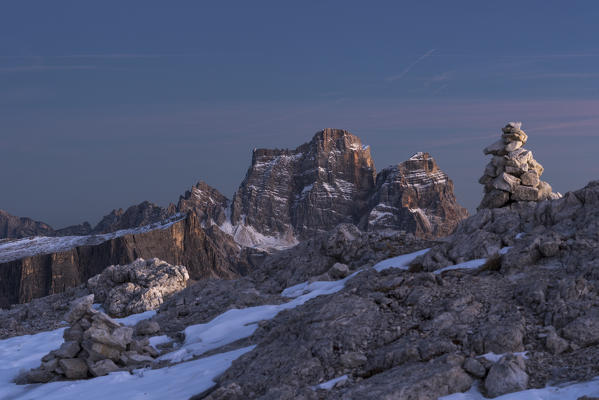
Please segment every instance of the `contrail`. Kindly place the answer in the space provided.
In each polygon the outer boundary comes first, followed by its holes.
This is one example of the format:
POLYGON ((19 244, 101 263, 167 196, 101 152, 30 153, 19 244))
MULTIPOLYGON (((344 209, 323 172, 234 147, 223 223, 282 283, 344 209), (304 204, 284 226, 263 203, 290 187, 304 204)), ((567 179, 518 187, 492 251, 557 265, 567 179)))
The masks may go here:
POLYGON ((424 54, 418 58, 404 69, 400 74, 396 75, 386 78, 386 80, 390 82, 398 80, 402 78, 416 65, 423 60, 431 55, 436 49, 431 49, 424 54))

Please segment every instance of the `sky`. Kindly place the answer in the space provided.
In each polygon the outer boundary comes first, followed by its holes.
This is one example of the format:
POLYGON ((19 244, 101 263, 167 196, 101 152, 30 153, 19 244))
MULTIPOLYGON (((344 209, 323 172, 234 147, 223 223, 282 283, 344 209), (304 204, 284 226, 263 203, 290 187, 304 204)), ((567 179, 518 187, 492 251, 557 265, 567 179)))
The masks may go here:
POLYGON ((583 187, 589 180, 599 179, 599 46, 599 2, 589 1, 426 1, 388 1, 366 2, 342 1, 101 1, 24 1, 3 3, 0 18, 0 209, 46 222, 58 228, 88 220, 93 224, 114 208, 123 208, 148 200, 165 206, 201 179, 231 197, 245 175, 255 147, 293 148, 310 140, 316 131, 326 127, 348 129, 370 145, 377 170, 405 160, 417 151, 428 151, 454 182, 458 201, 473 212, 483 196, 478 180, 488 160, 481 149, 496 140, 507 121, 521 121, 530 139, 526 146, 545 167, 544 179, 562 193, 583 187))

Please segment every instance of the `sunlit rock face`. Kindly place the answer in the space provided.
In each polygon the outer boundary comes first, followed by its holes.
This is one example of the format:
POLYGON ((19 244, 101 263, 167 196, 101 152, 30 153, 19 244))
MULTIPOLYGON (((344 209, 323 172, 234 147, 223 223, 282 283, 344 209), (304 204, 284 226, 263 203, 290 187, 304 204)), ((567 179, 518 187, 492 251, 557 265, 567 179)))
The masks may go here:
POLYGON ((396 165, 388 167, 380 171, 377 176, 375 189, 369 203, 371 208, 362 221, 362 228, 369 230, 403 230, 414 233, 418 236, 429 238, 445 236, 451 233, 460 221, 468 216, 467 210, 458 204, 453 191, 453 183, 428 153, 419 152, 406 161, 396 165))
POLYGON ((249 225, 262 234, 270 236, 291 236, 306 237, 317 232, 326 231, 343 222, 357 223, 367 206, 367 200, 375 184, 375 168, 368 146, 363 146, 359 138, 345 130, 325 129, 316 133, 311 141, 293 150, 265 149, 257 149, 253 152, 252 163, 243 182, 234 197, 232 209, 232 223, 249 225))

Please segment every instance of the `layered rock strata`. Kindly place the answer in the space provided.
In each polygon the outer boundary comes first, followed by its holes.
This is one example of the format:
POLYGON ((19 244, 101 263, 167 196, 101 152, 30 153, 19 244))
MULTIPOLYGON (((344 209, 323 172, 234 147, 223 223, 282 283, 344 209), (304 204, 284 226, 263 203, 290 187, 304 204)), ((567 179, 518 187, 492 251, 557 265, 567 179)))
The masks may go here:
POLYGON ((502 129, 503 133, 501 139, 485 148, 484 153, 494 156, 485 169, 484 175, 480 178, 479 183, 483 184, 485 194, 479 208, 497 208, 506 206, 515 202, 530 201, 540 201, 548 199, 555 199, 561 196, 556 193, 552 193, 552 188, 547 182, 539 180, 545 168, 534 158, 532 152, 523 147, 529 137, 521 128, 521 122, 510 122, 502 129))
POLYGON ((366 230, 402 230, 413 233, 420 237, 430 238, 446 236, 452 232, 460 221, 468 216, 467 210, 458 204, 453 192, 453 183, 446 174, 438 166, 434 159, 428 153, 418 152, 408 160, 397 165, 383 169, 377 174, 374 192, 369 201, 370 210, 362 220, 361 227, 366 230))
POLYGON ((97 311, 92 308, 94 296, 90 295, 78 299, 74 302, 70 311, 66 314, 65 319, 71 326, 63 332, 64 342, 59 349, 53 351, 43 357, 41 366, 29 371, 26 378, 29 383, 43 383, 51 381, 69 379, 81 379, 106 375, 111 372, 142 367, 150 364, 158 354, 147 339, 134 339, 134 329, 120 324, 101 311, 97 311))
POLYGON ((338 224, 344 222, 357 223, 367 205, 367 201, 375 181, 375 167, 368 147, 362 145, 360 139, 347 131, 334 129, 326 129, 317 133, 311 141, 293 150, 254 149, 252 156, 252 164, 233 200, 231 218, 233 225, 248 225, 263 235, 272 236, 292 236, 307 237, 312 234, 329 230, 338 224))
MULTIPOLYGON (((173 223, 164 228, 127 234, 87 245, 80 245, 60 251, 47 254, 37 254, 14 259, 0 263, 0 306, 5 307, 11 304, 27 302, 34 298, 61 292, 85 282, 91 277, 100 273, 109 265, 130 264, 138 258, 152 258, 157 257, 173 265, 186 265, 191 279, 218 278, 232 278, 246 273, 256 262, 260 262, 260 252, 250 249, 243 250, 226 234, 216 227, 203 229, 197 215, 192 212, 183 219, 173 223)), ((55 241, 63 238, 50 238, 55 241)))

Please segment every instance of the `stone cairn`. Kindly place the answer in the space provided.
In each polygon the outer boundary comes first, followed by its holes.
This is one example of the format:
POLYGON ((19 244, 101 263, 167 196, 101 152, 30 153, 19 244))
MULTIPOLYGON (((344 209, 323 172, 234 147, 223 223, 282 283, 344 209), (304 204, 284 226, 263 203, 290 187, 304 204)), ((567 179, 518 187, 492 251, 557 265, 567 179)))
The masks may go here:
POLYGON ((503 129, 502 138, 484 149, 484 154, 493 156, 479 182, 484 185, 484 197, 478 209, 504 207, 516 202, 542 201, 543 200, 561 198, 560 193, 553 193, 550 184, 539 179, 544 169, 542 165, 534 159, 531 151, 527 150, 522 146, 527 142, 528 137, 521 127, 521 122, 510 122, 503 129))
POLYGON ((70 310, 65 316, 66 321, 72 325, 63 332, 64 342, 59 349, 52 351, 43 357, 41 366, 29 371, 26 376, 26 383, 43 383, 51 381, 69 379, 85 379, 89 377, 103 376, 111 372, 122 370, 130 370, 149 365, 159 353, 149 344, 149 340, 145 337, 135 339, 133 335, 152 335, 161 329, 156 322, 144 320, 139 322, 134 328, 121 325, 104 313, 93 309, 94 294, 74 300, 70 310))

